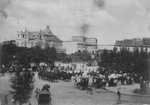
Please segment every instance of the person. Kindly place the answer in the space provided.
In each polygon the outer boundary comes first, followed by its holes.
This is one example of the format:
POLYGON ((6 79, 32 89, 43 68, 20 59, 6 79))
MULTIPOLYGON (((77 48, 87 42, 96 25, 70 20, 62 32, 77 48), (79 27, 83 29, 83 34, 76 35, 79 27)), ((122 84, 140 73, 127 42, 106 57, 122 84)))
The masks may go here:
POLYGON ((133 77, 131 77, 132 84, 135 85, 135 83, 133 77))
POLYGON ((74 85, 78 84, 77 83, 77 77, 74 77, 74 82, 75 80, 74 85))
POLYGON ((107 81, 106 83, 106 85, 105 89, 107 90, 109 85, 107 81))
POLYGON ((123 88, 126 88, 127 83, 125 79, 124 81, 124 85, 125 87, 123 88))
POLYGON ((35 91, 36 97, 35 95, 36 99, 38 95, 38 89, 39 91, 38 87, 35 91))
POLYGON ((5 73, 4 68, 2 68, 1 71, 1 72, 4 77, 5 73))
POLYGON ((38 97, 41 90, 39 88, 38 93, 38 97))
POLYGON ((117 93, 118 97, 119 101, 121 98, 121 94, 119 88, 117 93))
POLYGON ((92 91, 92 85, 88 85, 87 94, 90 90, 90 94, 94 94, 92 91))
POLYGON ((47 88, 44 90, 49 91, 49 89, 47 88))

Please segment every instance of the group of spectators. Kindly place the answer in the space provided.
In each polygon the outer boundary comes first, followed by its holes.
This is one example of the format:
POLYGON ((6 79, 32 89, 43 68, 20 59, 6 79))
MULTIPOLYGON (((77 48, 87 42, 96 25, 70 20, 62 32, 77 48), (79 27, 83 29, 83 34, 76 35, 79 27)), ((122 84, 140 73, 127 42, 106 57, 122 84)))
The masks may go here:
MULTIPOLYGON (((100 84, 101 82, 100 87, 107 89, 108 86, 111 86, 124 85, 126 89, 126 85, 131 85, 135 83, 140 83, 140 90, 141 88, 144 93, 146 91, 146 87, 148 87, 148 83, 147 82, 143 82, 144 80, 141 82, 142 78, 141 81, 138 75, 130 73, 126 73, 120 70, 119 72, 114 70, 106 70, 102 72, 97 70, 98 71, 94 70, 81 70, 77 72, 77 71, 60 70, 58 67, 56 67, 52 70, 48 70, 45 68, 41 68, 41 69, 38 74, 39 79, 47 80, 52 82, 60 80, 70 81, 74 78, 74 79, 75 83, 79 82, 75 79, 77 77, 87 76, 88 77, 96 78, 96 77, 100 78, 99 82, 100 84)), ((91 90, 91 87, 89 87, 89 90, 91 90)))
MULTIPOLYGON (((120 73, 112 72, 102 73, 92 70, 94 71, 91 71, 89 70, 86 75, 86 76, 93 77, 93 78, 97 77, 101 78, 101 82, 104 88, 106 85, 106 87, 109 86, 116 86, 118 81, 120 81, 122 85, 129 85, 134 84, 134 76, 128 73, 120 73), (112 75, 113 73, 113 77, 112 75)), ((41 79, 51 81, 53 82, 56 81, 58 82, 58 80, 66 80, 71 81, 72 78, 83 76, 83 75, 85 71, 81 70, 79 72, 73 71, 61 70, 60 70, 56 68, 58 67, 54 68, 54 70, 49 70, 49 71, 44 69, 40 70, 38 74, 40 80, 41 79)))

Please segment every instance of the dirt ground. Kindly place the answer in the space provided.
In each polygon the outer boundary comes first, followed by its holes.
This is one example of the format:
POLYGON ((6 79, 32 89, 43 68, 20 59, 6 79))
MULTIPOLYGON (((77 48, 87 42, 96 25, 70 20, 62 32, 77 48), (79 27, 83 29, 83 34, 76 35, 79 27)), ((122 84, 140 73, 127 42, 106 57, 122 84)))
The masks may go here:
MULTIPOLYGON (((121 100, 118 101, 118 97, 116 93, 113 93, 106 90, 100 89, 94 89, 93 92, 94 94, 90 95, 92 94, 87 93, 87 91, 86 90, 82 91, 78 89, 74 86, 74 82, 72 79, 72 82, 59 81, 58 83, 54 83, 46 81, 40 80, 37 77, 37 73, 34 74, 36 74, 35 77, 36 81, 35 82, 35 89, 38 88, 40 88, 41 89, 44 84, 48 84, 52 87, 50 89, 52 96, 52 100, 51 105, 139 105, 150 104, 150 99, 148 98, 142 97, 138 97, 126 95, 122 95, 121 100)), ((7 73, 3 78, 1 75, 0 80, 0 92, 2 92, 10 90, 9 83, 9 76, 7 73)), ((32 96, 31 100, 30 98, 30 103, 33 105, 38 105, 37 100, 35 97, 34 89, 32 96)), ((29 104, 24 104, 27 105, 29 104)))

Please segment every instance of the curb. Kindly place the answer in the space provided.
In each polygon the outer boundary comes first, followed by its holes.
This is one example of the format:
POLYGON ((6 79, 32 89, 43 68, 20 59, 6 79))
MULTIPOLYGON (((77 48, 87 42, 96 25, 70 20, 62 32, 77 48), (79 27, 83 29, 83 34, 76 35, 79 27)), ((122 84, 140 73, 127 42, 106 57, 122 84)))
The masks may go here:
MULTIPOLYGON (((145 97, 150 97, 150 95, 148 95, 136 94, 135 93, 131 94, 122 93, 120 94, 132 96, 145 97)), ((118 93, 114 91, 109 89, 105 89, 108 91, 115 93, 118 93)))

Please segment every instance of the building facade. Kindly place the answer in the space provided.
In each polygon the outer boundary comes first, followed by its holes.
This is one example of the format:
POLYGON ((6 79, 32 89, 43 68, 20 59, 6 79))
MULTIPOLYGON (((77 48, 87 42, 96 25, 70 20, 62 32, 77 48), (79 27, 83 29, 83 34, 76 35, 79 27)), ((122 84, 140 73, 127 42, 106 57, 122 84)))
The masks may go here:
POLYGON ((148 49, 146 50, 150 52, 150 38, 141 38, 143 39, 139 38, 134 38, 132 39, 126 39, 118 41, 118 39, 116 42, 114 46, 119 50, 121 50, 123 47, 129 49, 130 51, 134 51, 134 49, 138 47, 139 48, 148 49))
POLYGON ((78 51, 81 51, 86 50, 91 53, 96 51, 97 49, 98 44, 97 43, 97 39, 95 38, 89 38, 82 36, 72 36, 71 41, 64 41, 63 44, 63 48, 66 49, 66 53, 69 54, 74 53, 78 51))
POLYGON ((43 48, 47 47, 45 46, 55 47, 58 53, 63 52, 65 52, 65 49, 62 49, 62 42, 57 36, 52 33, 52 30, 51 32, 49 25, 48 27, 47 25, 45 30, 35 31, 31 31, 25 30, 24 32, 22 31, 18 32, 20 31, 17 31, 17 37, 16 42, 17 46, 23 47, 27 47, 29 48, 33 47, 37 45, 41 46, 43 48))

